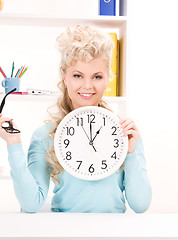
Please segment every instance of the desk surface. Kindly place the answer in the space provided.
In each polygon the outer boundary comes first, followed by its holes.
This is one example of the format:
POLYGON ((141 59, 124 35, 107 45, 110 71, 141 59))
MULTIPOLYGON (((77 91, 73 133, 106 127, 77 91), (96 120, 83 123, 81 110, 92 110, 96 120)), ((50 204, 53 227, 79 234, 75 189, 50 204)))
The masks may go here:
POLYGON ((34 238, 44 237, 48 238, 53 237, 59 237, 61 238, 66 237, 70 238, 75 237, 80 237, 84 238, 91 237, 103 237, 107 238, 118 237, 122 238, 123 237, 129 238, 134 237, 178 237, 178 214, 113 214, 105 213, 101 214, 87 213, 39 213, 32 214, 18 213, 0 213, 0 238, 5 237, 36 237, 34 238))

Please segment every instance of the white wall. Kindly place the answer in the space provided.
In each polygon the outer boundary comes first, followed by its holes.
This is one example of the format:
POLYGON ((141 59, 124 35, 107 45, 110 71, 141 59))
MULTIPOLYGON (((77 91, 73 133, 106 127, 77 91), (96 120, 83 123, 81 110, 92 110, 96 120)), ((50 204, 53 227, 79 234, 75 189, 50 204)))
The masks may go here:
POLYGON ((178 130, 177 126, 178 120, 178 112, 177 108, 178 98, 177 90, 178 84, 178 63, 177 59, 178 53, 178 32, 177 30, 178 16, 177 12, 178 8, 178 0, 128 0, 128 77, 127 92, 129 100, 129 113, 138 123, 144 141, 145 151, 149 173, 151 179, 153 191, 153 198, 151 207, 149 211, 153 212, 178 213, 178 167, 177 142, 178 130))
POLYGON ((57 14, 61 16, 62 17, 71 16, 69 17, 74 17, 78 16, 79 17, 96 16, 98 13, 98 1, 94 0, 74 0, 76 1, 68 0, 53 0, 49 1, 45 0, 15 0, 4 0, 5 3, 4 6, 3 12, 12 12, 26 14, 26 13, 41 14, 45 13, 50 14, 57 14))
MULTIPOLYGON (((128 0, 128 34, 127 81, 128 115, 135 120, 139 128, 144 142, 146 159, 153 190, 153 198, 151 206, 148 212, 160 213, 178 213, 178 190, 177 186, 178 178, 177 174, 178 168, 177 145, 177 138, 178 132, 177 127, 178 117, 176 104, 178 99, 177 94, 177 83, 178 79, 177 64, 178 49, 177 44, 178 40, 177 27, 178 17, 177 13, 178 5, 178 0, 128 0)), ((74 1, 63 1, 57 0, 61 6, 59 10, 63 17, 69 16, 76 17, 80 14, 86 17, 97 15, 96 8, 96 1, 86 0, 81 0, 80 4, 80 9, 73 4, 74 1), (95 10, 88 11, 91 6, 95 10), (69 2, 74 5, 69 8, 69 2), (84 1, 86 5, 81 5, 84 1)), ((32 62, 30 57, 34 48, 30 46, 27 53, 17 57, 17 61, 20 65, 22 60, 31 66, 35 65, 40 62, 39 68, 44 68, 46 71, 43 76, 50 76, 50 72, 46 70, 45 59, 46 55, 54 57, 54 64, 50 66, 53 71, 53 78, 57 78, 57 72, 54 65, 57 63, 58 57, 49 46, 46 53, 39 51, 36 55, 36 63, 32 62)), ((30 86, 36 83, 35 76, 40 80, 39 72, 32 67, 24 77, 24 81, 30 81, 30 86)), ((52 43, 58 30, 57 28, 49 29, 49 36, 45 41, 52 43)), ((37 28, 35 41, 31 44, 41 44, 37 35, 43 35, 45 30, 37 28)), ((5 51, 0 45, 1 49, 0 54, 0 58, 2 63, 2 55, 6 61, 13 62, 12 54, 10 61, 5 51)), ((26 120, 33 118, 27 108, 25 116, 26 120)), ((26 34, 20 36, 25 39, 29 37, 28 32, 29 28, 26 28, 26 34)), ((6 41, 1 37, 1 43, 7 47, 6 41)), ((32 0, 33 11, 35 11, 34 2, 32 0)), ((15 57, 16 50, 11 49, 15 57)), ((5 0, 12 3, 16 0, 5 0)), ((21 125, 17 114, 16 117, 21 125)), ((21 106, 25 109, 23 102, 21 106)), ((4 91, 1 87, 0 91, 4 91)), ((6 145, 3 145, 4 150, 6 145)))

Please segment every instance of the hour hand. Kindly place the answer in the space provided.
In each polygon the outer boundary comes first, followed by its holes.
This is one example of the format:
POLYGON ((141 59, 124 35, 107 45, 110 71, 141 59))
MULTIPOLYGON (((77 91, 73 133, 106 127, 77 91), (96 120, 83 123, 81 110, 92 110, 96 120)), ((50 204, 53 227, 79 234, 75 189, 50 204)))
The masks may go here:
POLYGON ((98 134, 99 134, 102 127, 102 125, 100 128, 96 133, 93 139, 92 138, 92 142, 93 142, 98 134))
POLYGON ((96 152, 97 152, 95 147, 94 147, 93 143, 97 135, 99 134, 102 127, 102 125, 100 128, 96 133, 93 139, 91 137, 91 140, 89 144, 92 145, 92 146, 95 151, 96 152))

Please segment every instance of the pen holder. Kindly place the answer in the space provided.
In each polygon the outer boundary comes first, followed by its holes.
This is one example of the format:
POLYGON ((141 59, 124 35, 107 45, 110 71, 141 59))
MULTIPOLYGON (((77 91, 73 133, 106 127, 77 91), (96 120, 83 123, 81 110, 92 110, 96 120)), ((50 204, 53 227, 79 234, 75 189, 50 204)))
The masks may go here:
POLYGON ((20 86, 20 78, 5 78, 1 83, 2 85, 5 89, 5 94, 7 94, 7 93, 15 88, 16 88, 16 91, 14 92, 19 92, 20 86))

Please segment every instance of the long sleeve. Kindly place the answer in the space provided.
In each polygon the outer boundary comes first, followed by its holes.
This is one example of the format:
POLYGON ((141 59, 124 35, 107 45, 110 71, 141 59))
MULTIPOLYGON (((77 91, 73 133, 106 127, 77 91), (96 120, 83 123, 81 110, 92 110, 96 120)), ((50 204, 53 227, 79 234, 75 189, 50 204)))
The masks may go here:
POLYGON ((8 157, 10 165, 11 171, 11 175, 13 180, 14 188, 15 193, 18 200, 23 211, 32 213, 38 211, 43 204, 47 196, 49 185, 50 179, 49 172, 47 168, 46 157, 46 152, 43 143, 41 139, 43 135, 40 131, 36 130, 32 137, 32 139, 28 153, 27 164, 26 161, 26 156, 22 148, 22 144, 15 144, 8 147, 8 157))
POLYGON ((152 191, 148 175, 147 176, 146 164, 143 147, 142 140, 143 139, 139 138, 134 152, 130 154, 128 154, 126 159, 124 163, 124 177, 125 193, 127 201, 129 205, 132 209, 134 211, 137 213, 141 213, 147 210, 150 205, 152 197, 152 191))

